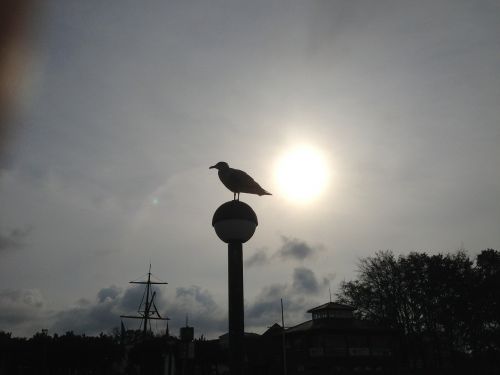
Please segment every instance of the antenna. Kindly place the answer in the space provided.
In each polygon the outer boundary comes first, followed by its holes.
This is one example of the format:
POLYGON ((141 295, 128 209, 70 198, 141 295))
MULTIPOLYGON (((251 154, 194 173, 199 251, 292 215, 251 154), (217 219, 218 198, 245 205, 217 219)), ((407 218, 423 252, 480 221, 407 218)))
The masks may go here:
POLYGON ((329 286, 329 292, 330 304, 332 301, 331 288, 329 286))
POLYGON ((285 333, 284 314, 283 304, 283 300, 282 298, 280 299, 281 303, 281 308, 282 328, 282 340, 283 360, 283 371, 284 375, 287 375, 287 369, 286 350, 286 344, 285 333))

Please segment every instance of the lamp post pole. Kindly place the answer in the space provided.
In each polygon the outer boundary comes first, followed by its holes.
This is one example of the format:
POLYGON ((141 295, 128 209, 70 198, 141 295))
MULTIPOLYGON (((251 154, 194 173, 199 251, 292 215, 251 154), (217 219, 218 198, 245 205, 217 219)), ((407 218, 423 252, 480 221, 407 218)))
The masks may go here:
POLYGON ((225 203, 218 208, 214 214, 212 224, 219 238, 224 242, 228 244, 228 308, 229 330, 228 334, 229 346, 229 363, 230 375, 242 375, 244 371, 244 307, 243 264, 242 253, 243 243, 247 242, 253 235, 258 224, 257 217, 255 213, 250 206, 240 201, 233 200, 225 203))
POLYGON ((244 304, 242 248, 242 243, 228 243, 228 302, 229 334, 230 368, 230 375, 243 374, 243 351, 244 329, 244 304))

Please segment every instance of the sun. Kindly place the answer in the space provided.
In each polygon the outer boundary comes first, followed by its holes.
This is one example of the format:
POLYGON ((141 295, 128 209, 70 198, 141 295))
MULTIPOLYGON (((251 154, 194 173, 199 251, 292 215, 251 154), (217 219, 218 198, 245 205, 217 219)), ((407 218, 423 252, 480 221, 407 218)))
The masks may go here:
POLYGON ((311 146, 298 146, 283 154, 276 164, 275 177, 280 190, 289 200, 301 203, 305 203, 315 200, 326 188, 329 176, 329 170, 325 156, 320 150, 311 146))

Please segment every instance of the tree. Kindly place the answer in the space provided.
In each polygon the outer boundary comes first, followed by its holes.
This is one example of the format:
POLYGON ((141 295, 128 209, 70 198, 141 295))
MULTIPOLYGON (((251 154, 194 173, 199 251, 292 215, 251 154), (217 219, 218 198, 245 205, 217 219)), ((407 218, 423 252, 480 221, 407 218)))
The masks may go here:
POLYGON ((500 352, 500 252, 492 249, 488 249, 482 251, 476 258, 477 294, 476 293, 477 305, 477 318, 480 328, 475 331, 477 335, 476 340, 479 349, 500 352))
POLYGON ((408 352, 420 354, 432 352, 430 356, 440 364, 447 352, 463 356, 487 350, 500 351, 500 252, 488 248, 477 256, 475 264, 464 252, 431 255, 413 252, 407 255, 397 257, 390 251, 379 252, 372 256, 360 260, 357 280, 342 283, 338 296, 341 301, 356 306, 359 318, 377 321, 398 330, 402 333, 408 352))

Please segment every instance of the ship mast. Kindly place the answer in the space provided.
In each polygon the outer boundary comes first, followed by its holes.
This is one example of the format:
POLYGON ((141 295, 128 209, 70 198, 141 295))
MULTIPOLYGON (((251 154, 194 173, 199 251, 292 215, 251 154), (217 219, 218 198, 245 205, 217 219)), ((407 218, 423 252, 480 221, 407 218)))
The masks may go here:
POLYGON ((161 284, 169 284, 165 282, 151 281, 151 263, 149 266, 149 270, 146 281, 132 281, 129 283, 136 284, 142 284, 146 285, 145 296, 145 301, 143 295, 143 300, 139 306, 138 311, 138 315, 135 316, 131 315, 120 315, 121 318, 138 319, 142 320, 143 330, 143 335, 145 336, 148 330, 148 322, 149 324, 149 328, 151 328, 150 320, 171 320, 167 317, 162 317, 158 311, 154 301, 157 292, 152 290, 152 285, 161 284), (144 304, 144 309, 141 310, 141 308, 144 304))

